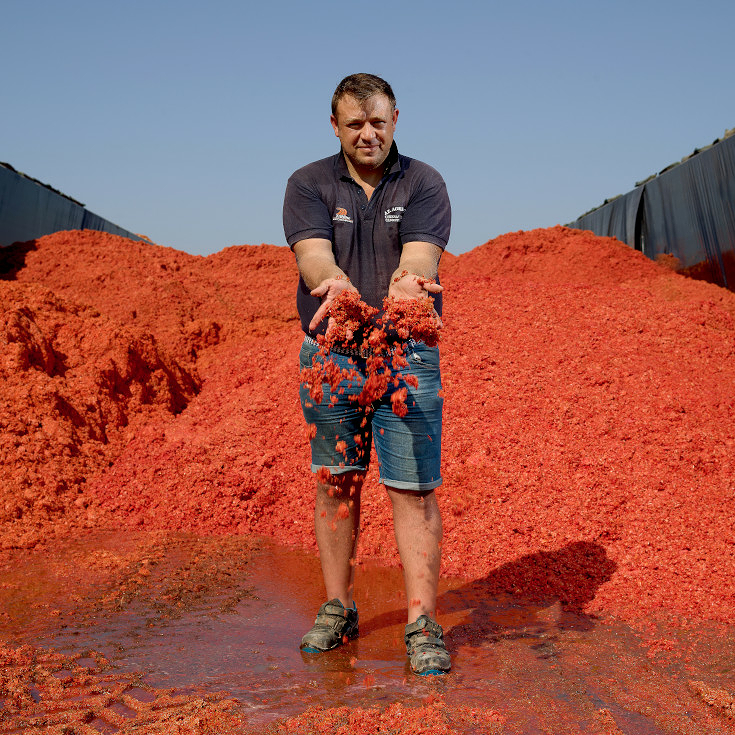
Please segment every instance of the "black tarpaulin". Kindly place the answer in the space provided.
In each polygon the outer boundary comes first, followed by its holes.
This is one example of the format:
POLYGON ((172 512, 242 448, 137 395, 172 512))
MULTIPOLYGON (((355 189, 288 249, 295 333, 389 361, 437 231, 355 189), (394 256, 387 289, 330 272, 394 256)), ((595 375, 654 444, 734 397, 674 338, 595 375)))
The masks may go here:
POLYGON ((735 136, 730 136, 693 156, 626 194, 581 217, 569 225, 574 228, 590 230, 599 235, 613 236, 653 258, 663 254, 675 256, 680 262, 680 272, 730 288, 735 290, 735 136))
POLYGON ((0 246, 5 246, 38 238, 44 235, 63 230, 90 229, 103 231, 135 239, 140 239, 135 235, 87 210, 80 204, 58 192, 5 166, 0 165, 0 246))
POLYGON ((651 257, 664 253, 674 255, 681 263, 683 270, 693 276, 705 279, 730 288, 735 286, 735 136, 723 141, 645 184, 645 222, 643 236, 651 257))
POLYGON ((632 191, 611 201, 607 204, 580 218, 569 226, 579 229, 591 230, 599 235, 614 237, 632 247, 636 247, 636 225, 643 188, 639 187, 632 191))

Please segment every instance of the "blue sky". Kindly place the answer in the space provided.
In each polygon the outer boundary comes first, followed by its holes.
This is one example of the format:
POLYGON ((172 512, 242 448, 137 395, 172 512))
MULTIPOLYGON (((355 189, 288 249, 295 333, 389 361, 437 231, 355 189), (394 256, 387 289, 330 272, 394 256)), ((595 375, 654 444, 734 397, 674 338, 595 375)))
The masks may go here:
POLYGON ((233 244, 285 243, 280 220, 286 178, 298 167, 338 150, 329 121, 330 96, 341 77, 359 70, 383 75, 394 87, 400 112, 396 136, 400 151, 434 165, 445 177, 454 209, 450 252, 462 253, 504 232, 563 224, 717 137, 735 125, 733 84, 735 8, 733 0, 580 2, 487 2, 398 0, 394 3, 171 1, 122 2, 35 0, 4 0, 2 9, 0 159, 84 202, 91 211, 158 243, 203 255, 233 244))

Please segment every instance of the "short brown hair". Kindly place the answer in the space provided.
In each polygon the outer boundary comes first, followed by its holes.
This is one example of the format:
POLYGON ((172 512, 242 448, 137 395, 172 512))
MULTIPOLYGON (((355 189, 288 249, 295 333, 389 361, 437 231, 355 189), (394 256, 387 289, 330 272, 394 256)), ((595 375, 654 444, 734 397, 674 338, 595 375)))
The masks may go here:
POLYGON ((357 73, 345 77, 337 86, 332 99, 332 114, 336 115, 337 106, 342 97, 346 95, 352 96, 360 103, 377 94, 383 94, 388 98, 394 111, 396 106, 396 99, 390 84, 378 76, 366 73, 357 73))

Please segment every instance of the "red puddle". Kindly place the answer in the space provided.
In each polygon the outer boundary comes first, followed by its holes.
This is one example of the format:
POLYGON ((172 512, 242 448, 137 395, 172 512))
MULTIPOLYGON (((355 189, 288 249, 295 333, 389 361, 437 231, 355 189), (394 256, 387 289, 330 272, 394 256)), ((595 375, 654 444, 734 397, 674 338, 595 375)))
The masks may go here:
MULTIPOLYGON (((556 604, 561 616, 610 615, 635 627, 651 657, 685 661, 690 630, 731 623, 735 598, 735 548, 732 543, 735 430, 735 295, 711 285, 682 278, 613 240, 560 228, 507 234, 458 258, 445 253, 441 266, 445 311, 441 345, 445 391, 444 484, 438 493, 444 516, 443 573, 478 585, 472 594, 498 599, 503 596, 545 610, 556 604)), ((260 534, 310 550, 314 545, 310 514, 313 486, 297 395, 299 330, 295 307, 296 270, 289 250, 270 246, 229 248, 207 259, 89 231, 58 234, 0 251, 0 561, 15 566, 32 547, 54 559, 58 541, 101 528, 209 534, 260 534)), ((397 565, 388 502, 370 474, 365 491, 359 558, 397 565)), ((129 549, 96 558, 91 579, 104 580, 127 569, 113 598, 139 595, 153 569, 129 549)), ((691 685, 698 699, 725 719, 733 685, 724 663, 691 685)), ((335 706, 328 716, 307 714, 299 726, 306 733, 329 720, 336 731, 350 714, 335 706)), ((184 574, 166 606, 191 597, 194 587, 184 574)), ((454 635, 470 638, 485 618, 475 616, 454 635)), ((226 555, 215 555, 209 573, 230 569, 226 555)), ((659 682, 659 708, 671 708, 667 685, 659 682)), ((28 625, 41 625, 49 612, 35 606, 28 625)), ((224 733, 225 704, 210 705, 224 733)), ((446 718, 451 714, 433 702, 425 714, 446 718)), ((381 727, 398 721, 399 714, 387 706, 381 727)), ((35 590, 42 600, 50 583, 46 577, 35 590)), ((101 718, 122 727, 113 710, 101 718)), ((377 729, 377 718, 355 730, 377 729)), ((0 624, 15 614, 0 610, 0 624)))
MULTIPOLYGON (((39 650, 54 649, 60 662, 76 660, 75 668, 61 669, 68 688, 80 684, 79 654, 96 651, 87 678, 103 676, 118 694, 96 705, 91 695, 80 699, 96 717, 88 721, 97 728, 140 725, 140 710, 164 694, 181 702, 224 696, 236 698, 235 714, 251 728, 301 722, 302 732, 316 732, 317 711, 337 719, 345 709, 378 712, 430 718, 444 711, 458 713, 448 732, 471 733, 479 721, 485 722, 481 732, 602 732, 640 734, 718 732, 735 732, 735 723, 724 722, 699 686, 702 677, 720 684, 708 692, 711 699, 726 695, 722 685, 732 680, 720 668, 735 651, 734 632, 673 633, 676 654, 663 649, 651 656, 646 638, 617 620, 600 620, 567 609, 556 599, 537 602, 487 592, 488 580, 442 579, 438 606, 453 656, 453 672, 448 676, 423 679, 410 674, 401 637, 406 619, 400 571, 380 565, 362 564, 357 571, 357 599, 361 617, 360 638, 326 655, 305 655, 298 644, 322 598, 319 563, 313 555, 263 542, 260 550, 246 553, 225 583, 209 586, 202 598, 189 598, 182 609, 160 607, 162 574, 131 598, 95 595, 31 628, 18 613, 4 633, 15 645, 31 643, 39 650), (222 608, 217 602, 240 591, 242 598, 222 608)), ((216 542, 197 542, 193 551, 191 538, 151 539, 139 533, 127 538, 97 536, 58 550, 52 562, 47 555, 31 555, 17 570, 17 578, 27 580, 2 596, 7 604, 31 591, 33 576, 59 579, 59 569, 73 579, 82 552, 92 558, 100 551, 135 545, 140 549, 166 543, 158 564, 182 570, 217 551, 216 542)), ((30 710, 43 708, 48 698, 45 686, 31 688, 30 710)))

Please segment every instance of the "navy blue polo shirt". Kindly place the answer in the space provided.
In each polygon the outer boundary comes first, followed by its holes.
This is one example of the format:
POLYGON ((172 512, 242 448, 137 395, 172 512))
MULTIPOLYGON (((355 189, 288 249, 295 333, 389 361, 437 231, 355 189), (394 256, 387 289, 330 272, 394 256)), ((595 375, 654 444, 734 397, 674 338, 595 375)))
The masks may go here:
MULTIPOLYGON (((283 220, 286 239, 291 249, 299 241, 310 238, 321 238, 331 241, 336 263, 346 273, 366 303, 380 309, 388 290, 390 277, 398 267, 403 244, 412 241, 425 241, 445 249, 449 238, 451 221, 450 204, 444 181, 436 170, 424 163, 399 154, 394 142, 386 162, 386 170, 369 201, 363 189, 350 175, 342 152, 310 164, 296 171, 288 180, 283 209, 283 220)), ((301 278, 297 295, 297 304, 303 330, 308 333, 308 326, 322 301, 310 295, 310 290, 301 278)), ((440 294, 434 296, 436 310, 441 315, 442 300, 440 294)), ((326 330, 326 320, 313 334, 326 330)))

